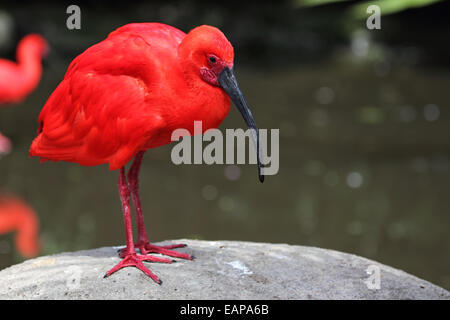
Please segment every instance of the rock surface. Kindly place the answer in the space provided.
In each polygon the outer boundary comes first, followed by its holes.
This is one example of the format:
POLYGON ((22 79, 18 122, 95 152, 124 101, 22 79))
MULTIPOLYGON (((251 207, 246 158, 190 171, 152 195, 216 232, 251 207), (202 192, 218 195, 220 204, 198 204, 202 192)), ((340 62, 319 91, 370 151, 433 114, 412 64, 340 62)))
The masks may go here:
POLYGON ((23 262, 0 271, 0 299, 450 299, 450 292, 404 272, 361 257, 335 251, 311 247, 261 243, 222 241, 177 240, 163 243, 187 243, 188 247, 177 250, 193 254, 197 259, 193 261, 179 260, 174 264, 144 263, 163 280, 162 285, 158 285, 136 268, 125 268, 107 278, 103 278, 105 272, 118 262, 117 248, 110 247, 45 256, 23 262), (379 274, 379 283, 375 278, 379 274))

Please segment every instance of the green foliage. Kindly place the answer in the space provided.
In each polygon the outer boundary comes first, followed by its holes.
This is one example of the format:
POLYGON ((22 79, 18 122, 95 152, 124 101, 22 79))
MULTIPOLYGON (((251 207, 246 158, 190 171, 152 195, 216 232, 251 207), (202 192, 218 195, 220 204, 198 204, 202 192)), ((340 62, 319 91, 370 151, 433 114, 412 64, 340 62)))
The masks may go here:
POLYGON ((366 18, 368 14, 366 11, 368 6, 373 5, 379 6, 382 15, 393 14, 405 10, 413 8, 417 8, 433 4, 443 0, 374 0, 352 6, 351 10, 354 17, 359 18, 366 18))
POLYGON ((332 3, 348 1, 350 0, 298 0, 296 1, 298 5, 304 7, 308 7, 322 5, 332 3))
MULTIPOLYGON (((382 15, 393 14, 404 10, 426 6, 442 1, 443 0, 373 0, 371 1, 366 1, 352 5, 350 9, 353 17, 358 18, 366 18, 368 14, 366 10, 371 5, 376 5, 380 7, 381 13, 382 15)), ((349 0, 295 0, 296 5, 300 7, 310 7, 334 3, 343 2, 349 0)))

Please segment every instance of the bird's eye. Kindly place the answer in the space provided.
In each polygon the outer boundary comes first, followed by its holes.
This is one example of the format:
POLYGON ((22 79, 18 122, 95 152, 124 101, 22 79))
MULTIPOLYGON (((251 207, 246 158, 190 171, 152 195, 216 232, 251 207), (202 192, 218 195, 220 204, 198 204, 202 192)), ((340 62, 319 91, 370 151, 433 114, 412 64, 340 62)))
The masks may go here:
POLYGON ((210 56, 209 59, 210 62, 214 64, 215 62, 216 64, 217 60, 214 56, 210 56))

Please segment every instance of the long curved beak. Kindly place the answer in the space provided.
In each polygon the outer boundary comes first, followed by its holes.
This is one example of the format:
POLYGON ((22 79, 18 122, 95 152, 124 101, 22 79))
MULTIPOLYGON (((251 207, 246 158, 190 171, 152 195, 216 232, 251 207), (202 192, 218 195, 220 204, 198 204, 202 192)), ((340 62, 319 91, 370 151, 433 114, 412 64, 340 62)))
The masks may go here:
POLYGON ((257 153, 258 175, 261 182, 265 181, 262 172, 263 165, 260 156, 259 131, 254 120, 253 116, 241 91, 238 84, 233 72, 231 68, 225 67, 219 74, 218 79, 218 83, 229 96, 238 109, 242 115, 247 125, 251 130, 253 140, 256 147, 257 153))

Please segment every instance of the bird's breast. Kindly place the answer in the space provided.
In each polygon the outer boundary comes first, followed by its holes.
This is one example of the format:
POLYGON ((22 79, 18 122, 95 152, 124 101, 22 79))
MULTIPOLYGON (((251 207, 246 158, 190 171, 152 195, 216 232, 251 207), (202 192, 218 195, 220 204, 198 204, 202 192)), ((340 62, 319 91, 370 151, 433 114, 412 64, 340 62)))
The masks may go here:
POLYGON ((185 94, 185 95, 176 99, 169 99, 161 111, 162 116, 166 125, 158 130, 150 139, 146 147, 151 148, 171 143, 172 133, 178 129, 186 129, 192 136, 199 131, 194 128, 195 123, 201 122, 201 127, 202 133, 209 129, 216 128, 220 125, 227 115, 229 111, 231 103, 230 99, 222 89, 213 87, 212 90, 205 92, 185 94))
POLYGON ((229 111, 231 102, 229 98, 222 89, 208 85, 209 89, 195 95, 191 102, 191 105, 182 112, 182 126, 190 131, 192 135, 194 132, 194 121, 201 121, 202 125, 202 133, 209 129, 218 127, 226 117, 229 111))

